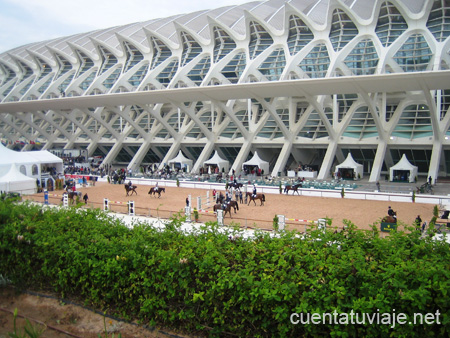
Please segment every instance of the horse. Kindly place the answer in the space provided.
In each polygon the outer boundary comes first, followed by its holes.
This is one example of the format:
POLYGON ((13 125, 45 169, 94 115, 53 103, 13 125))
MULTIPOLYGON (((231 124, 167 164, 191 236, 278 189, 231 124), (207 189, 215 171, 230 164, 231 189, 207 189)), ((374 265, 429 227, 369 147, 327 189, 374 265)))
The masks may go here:
POLYGON ((165 194, 165 189, 164 187, 160 188, 162 187, 155 188, 157 187, 153 187, 149 190, 148 194, 152 195, 153 193, 154 197, 156 197, 156 193, 158 193, 158 198, 162 197, 161 196, 161 192, 164 192, 165 194))
POLYGON ((383 218, 382 218, 381 222, 386 223, 397 223, 397 218, 395 217, 394 216, 396 216, 396 212, 393 212, 393 216, 391 216, 390 215, 386 216, 383 218))
POLYGON ((137 186, 135 185, 130 186, 127 184, 125 184, 126 196, 129 196, 130 190, 131 192, 131 196, 134 192, 137 196, 137 192, 136 190, 137 186))
POLYGON ((264 205, 265 199, 265 195, 260 193, 256 194, 256 196, 254 196, 251 192, 247 192, 247 196, 249 200, 248 205, 249 205, 252 200, 255 204, 256 206, 256 200, 260 200, 261 202, 260 206, 264 205))
POLYGON ((230 216, 230 218, 232 218, 231 209, 231 204, 226 204, 226 206, 225 208, 223 204, 217 204, 213 206, 213 211, 215 212, 220 209, 224 211, 223 215, 225 218, 227 211, 230 216))
POLYGON ((236 213, 236 210, 239 210, 239 206, 237 201, 232 200, 232 202, 231 200, 228 204, 232 207, 234 208, 234 212, 236 213))
POLYGON ((240 189, 244 186, 243 185, 242 183, 232 182, 230 184, 229 182, 229 187, 231 187, 235 189, 240 189))
POLYGON ((68 193, 67 191, 68 199, 69 199, 71 204, 73 204, 75 203, 75 199, 77 198, 81 198, 82 196, 82 195, 81 191, 69 191, 68 193))
POLYGON ((303 187, 302 186, 301 182, 300 184, 296 184, 292 186, 290 185, 286 185, 284 191, 284 192, 288 194, 289 191, 292 190, 293 190, 293 195, 296 191, 298 195, 299 194, 298 189, 299 187, 303 187))

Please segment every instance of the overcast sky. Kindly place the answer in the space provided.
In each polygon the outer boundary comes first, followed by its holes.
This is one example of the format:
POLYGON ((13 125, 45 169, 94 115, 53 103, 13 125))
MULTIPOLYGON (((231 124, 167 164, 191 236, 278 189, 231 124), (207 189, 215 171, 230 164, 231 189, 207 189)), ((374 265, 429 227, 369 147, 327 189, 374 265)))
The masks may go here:
POLYGON ((243 4, 252 0, 0 0, 0 53, 26 44, 89 31, 158 18, 166 17, 177 14, 188 13, 204 9, 212 9, 224 6, 243 4))

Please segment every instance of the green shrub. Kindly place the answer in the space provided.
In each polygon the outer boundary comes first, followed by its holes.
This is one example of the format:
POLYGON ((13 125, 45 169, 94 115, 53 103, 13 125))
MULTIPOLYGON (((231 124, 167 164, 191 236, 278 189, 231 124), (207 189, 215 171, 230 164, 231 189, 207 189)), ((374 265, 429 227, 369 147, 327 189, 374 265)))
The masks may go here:
POLYGON ((176 217, 164 231, 145 223, 136 223, 130 228, 108 214, 99 210, 66 208, 59 210, 0 201, 0 271, 15 287, 52 290, 64 297, 82 299, 86 305, 129 320, 137 320, 145 324, 176 329, 196 336, 283 337, 329 336, 358 337, 401 336, 405 337, 446 336, 450 334, 450 303, 447 298, 450 285, 450 251, 447 243, 429 238, 420 239, 420 233, 407 227, 383 238, 376 232, 357 231, 351 222, 340 232, 311 230, 304 238, 298 232, 288 231, 274 236, 260 230, 247 240, 237 228, 226 234, 213 222, 189 234, 181 230, 181 221, 176 217), (343 325, 326 324, 293 325, 290 321, 291 313, 331 313, 335 310, 340 313, 405 313, 409 320, 416 313, 440 313, 440 324, 418 325, 343 325))

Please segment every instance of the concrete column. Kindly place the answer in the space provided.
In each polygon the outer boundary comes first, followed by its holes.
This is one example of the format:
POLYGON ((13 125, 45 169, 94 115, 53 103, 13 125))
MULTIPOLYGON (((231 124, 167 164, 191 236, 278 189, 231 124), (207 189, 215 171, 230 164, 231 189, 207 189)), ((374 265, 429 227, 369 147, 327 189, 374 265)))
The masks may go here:
POLYGON ((387 144, 384 140, 380 140, 378 144, 378 145, 375 157, 369 179, 369 182, 375 182, 379 181, 381 173, 381 171, 387 148, 387 144))
POLYGON ((328 146, 325 156, 323 160, 322 165, 318 174, 318 179, 325 179, 329 177, 332 164, 333 164, 334 158, 336 154, 338 143, 337 141, 331 141, 329 145, 328 146))
MULTIPOLYGON (((123 143, 119 140, 118 140, 111 149, 105 157, 105 158, 103 161, 104 164, 108 163, 112 163, 112 162, 117 156, 121 150, 123 146, 123 143)), ((88 153, 90 153, 90 150, 88 146, 88 153)))
POLYGON ((239 175, 242 171, 242 165, 245 161, 251 149, 251 147, 252 143, 247 140, 241 147, 241 149, 238 154, 230 170, 234 169, 237 175, 239 175))
POLYGON ((149 141, 145 141, 140 147, 136 153, 133 157, 128 166, 127 169, 130 169, 134 171, 139 168, 144 158, 148 151, 151 146, 151 142, 149 141))
POLYGON ((439 165, 441 157, 442 151, 442 142, 436 139, 433 143, 432 153, 431 156, 428 173, 427 178, 431 176, 432 178, 432 184, 435 184, 437 178, 439 173, 439 165))
POLYGON ((203 165, 203 163, 209 159, 209 157, 213 151, 214 147, 214 142, 210 141, 208 141, 205 145, 200 155, 197 160, 193 165, 193 167, 192 172, 195 173, 199 172, 199 168, 203 165))
POLYGON ((291 152, 292 146, 292 142, 286 140, 281 150, 276 162, 272 171, 271 176, 275 177, 278 176, 278 172, 282 172, 289 158, 289 156, 291 152))

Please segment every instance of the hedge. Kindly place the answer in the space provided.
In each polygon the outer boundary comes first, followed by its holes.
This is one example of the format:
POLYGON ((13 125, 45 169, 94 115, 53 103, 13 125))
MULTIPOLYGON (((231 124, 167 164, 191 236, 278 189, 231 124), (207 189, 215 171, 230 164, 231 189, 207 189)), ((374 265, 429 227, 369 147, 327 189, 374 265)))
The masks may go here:
POLYGON ((103 211, 72 208, 57 209, 0 200, 0 273, 18 288, 56 292, 61 297, 81 300, 83 304, 122 318, 153 326, 169 328, 199 336, 280 337, 369 337, 394 336, 399 337, 450 336, 449 302, 450 278, 450 252, 448 243, 427 238, 421 239, 418 231, 399 231, 384 238, 374 228, 373 232, 356 231, 352 223, 346 220, 347 228, 339 233, 316 231, 305 237, 295 232, 281 232, 278 237, 266 232, 255 232, 254 237, 246 239, 239 229, 224 234, 215 223, 209 223, 191 234, 181 231, 182 217, 174 218, 166 229, 162 230, 147 224, 137 223, 130 228, 103 211), (440 314, 432 324, 394 325, 386 316, 401 313, 411 322, 416 314, 440 314), (339 319, 339 323, 329 320, 320 324, 303 324, 298 320, 331 313, 339 319), (354 324, 353 313, 375 316, 375 322, 384 319, 381 324, 354 324))

